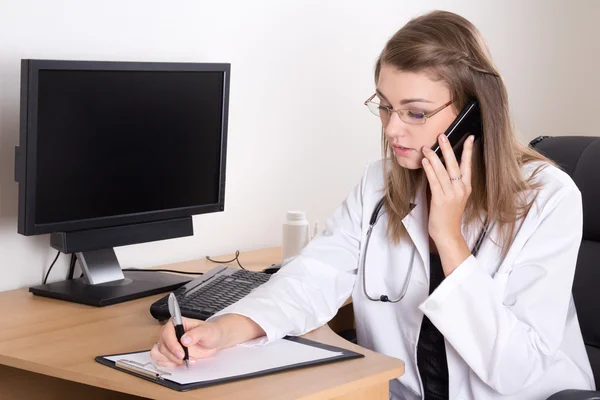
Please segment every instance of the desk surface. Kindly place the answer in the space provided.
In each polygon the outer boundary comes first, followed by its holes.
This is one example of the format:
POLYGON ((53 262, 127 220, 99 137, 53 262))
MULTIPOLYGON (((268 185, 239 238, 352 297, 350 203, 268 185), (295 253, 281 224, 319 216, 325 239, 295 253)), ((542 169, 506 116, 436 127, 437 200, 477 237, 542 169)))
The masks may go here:
MULTIPOLYGON (((102 308, 98 308, 30 295, 27 288, 0 293, 0 304, 6 312, 0 331, 0 364, 62 379, 144 397, 169 399, 173 398, 236 399, 327 399, 345 396, 361 388, 389 381, 403 374, 404 366, 402 361, 375 353, 348 342, 338 336, 326 326, 309 333, 304 337, 346 348, 365 354, 365 358, 297 370, 180 393, 104 366, 94 361, 94 356, 148 349, 157 339, 161 326, 149 313, 150 305, 165 294, 157 295, 102 308)), ((279 247, 242 253, 239 260, 246 269, 259 270, 280 259, 279 247)), ((203 259, 164 266, 162 268, 203 272, 210 269, 215 264, 203 259)))

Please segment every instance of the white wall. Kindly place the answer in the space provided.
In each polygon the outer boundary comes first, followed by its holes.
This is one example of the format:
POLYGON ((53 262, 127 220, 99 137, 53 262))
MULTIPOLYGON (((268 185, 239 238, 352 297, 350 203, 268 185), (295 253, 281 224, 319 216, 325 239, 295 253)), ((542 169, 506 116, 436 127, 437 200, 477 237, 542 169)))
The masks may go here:
MULTIPOLYGON (((379 128, 376 120, 361 103, 373 92, 373 63, 386 40, 407 20, 418 13, 438 7, 464 14, 482 30, 509 88, 511 103, 522 141, 543 134, 600 134, 592 120, 598 112, 600 49, 597 42, 600 1, 515 0, 498 2, 464 1, 350 1, 298 0, 208 1, 108 0, 100 2, 69 0, 0 0, 0 291, 38 284, 55 253, 48 245, 48 236, 26 237, 16 234, 17 186, 13 180, 14 146, 18 144, 19 76, 20 58, 214 62, 232 62, 232 68, 225 212, 194 217, 195 237, 120 248, 116 251, 124 267, 143 267, 233 252, 247 250, 280 244, 280 228, 286 209, 306 209, 310 219, 323 221, 358 180, 367 161, 379 158, 379 128)), ((65 279, 68 259, 62 255, 49 280, 65 279)))

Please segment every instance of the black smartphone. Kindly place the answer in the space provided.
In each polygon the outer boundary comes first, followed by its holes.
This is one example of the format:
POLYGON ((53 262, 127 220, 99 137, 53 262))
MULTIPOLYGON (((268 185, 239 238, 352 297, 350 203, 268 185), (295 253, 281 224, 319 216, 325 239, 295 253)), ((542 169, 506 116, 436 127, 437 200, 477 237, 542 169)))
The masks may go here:
MULTIPOLYGON (((459 163, 462 155, 463 147, 465 141, 470 135, 474 135, 474 139, 477 140, 482 137, 483 129, 481 111, 478 103, 476 100, 472 100, 463 108, 459 114, 446 131, 445 133, 459 163)), ((437 141, 433 149, 444 164, 442 151, 437 141)))

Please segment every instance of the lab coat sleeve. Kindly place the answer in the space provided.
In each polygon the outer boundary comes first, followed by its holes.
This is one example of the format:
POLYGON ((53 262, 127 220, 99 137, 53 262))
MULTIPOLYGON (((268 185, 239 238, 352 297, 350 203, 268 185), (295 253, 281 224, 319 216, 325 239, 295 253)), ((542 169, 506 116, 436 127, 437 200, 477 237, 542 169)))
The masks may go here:
POLYGON ((244 315, 258 324, 266 333, 266 337, 257 342, 267 343, 287 335, 301 335, 323 325, 336 315, 338 310, 351 295, 355 283, 361 234, 362 216, 362 199, 367 173, 362 180, 328 218, 324 231, 312 239, 299 255, 286 264, 264 284, 254 290, 244 298, 208 319, 213 320, 224 314, 232 313, 244 315))
POLYGON ((582 237, 582 209, 581 194, 576 187, 568 186, 560 189, 553 194, 532 223, 534 227, 508 272, 492 277, 481 268, 477 259, 471 256, 455 269, 419 307, 481 380, 500 394, 513 394, 533 383, 542 375, 560 347, 571 301, 571 292, 578 252, 582 237), (502 291, 494 279, 506 279, 506 289, 502 291))

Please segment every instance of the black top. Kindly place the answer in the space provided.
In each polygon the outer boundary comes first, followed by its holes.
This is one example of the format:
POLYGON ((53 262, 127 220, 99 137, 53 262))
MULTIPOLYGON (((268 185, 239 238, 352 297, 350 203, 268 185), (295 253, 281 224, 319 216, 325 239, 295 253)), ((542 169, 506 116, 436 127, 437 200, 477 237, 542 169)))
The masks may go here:
MULTIPOLYGON (((444 338, 440 332, 431 322, 425 315, 421 327, 417 350, 417 363, 424 389, 424 400, 440 400, 449 398, 448 379, 448 371, 444 338)), ((444 273, 439 255, 431 253, 430 258, 430 283, 429 294, 431 294, 444 279, 444 273)))

